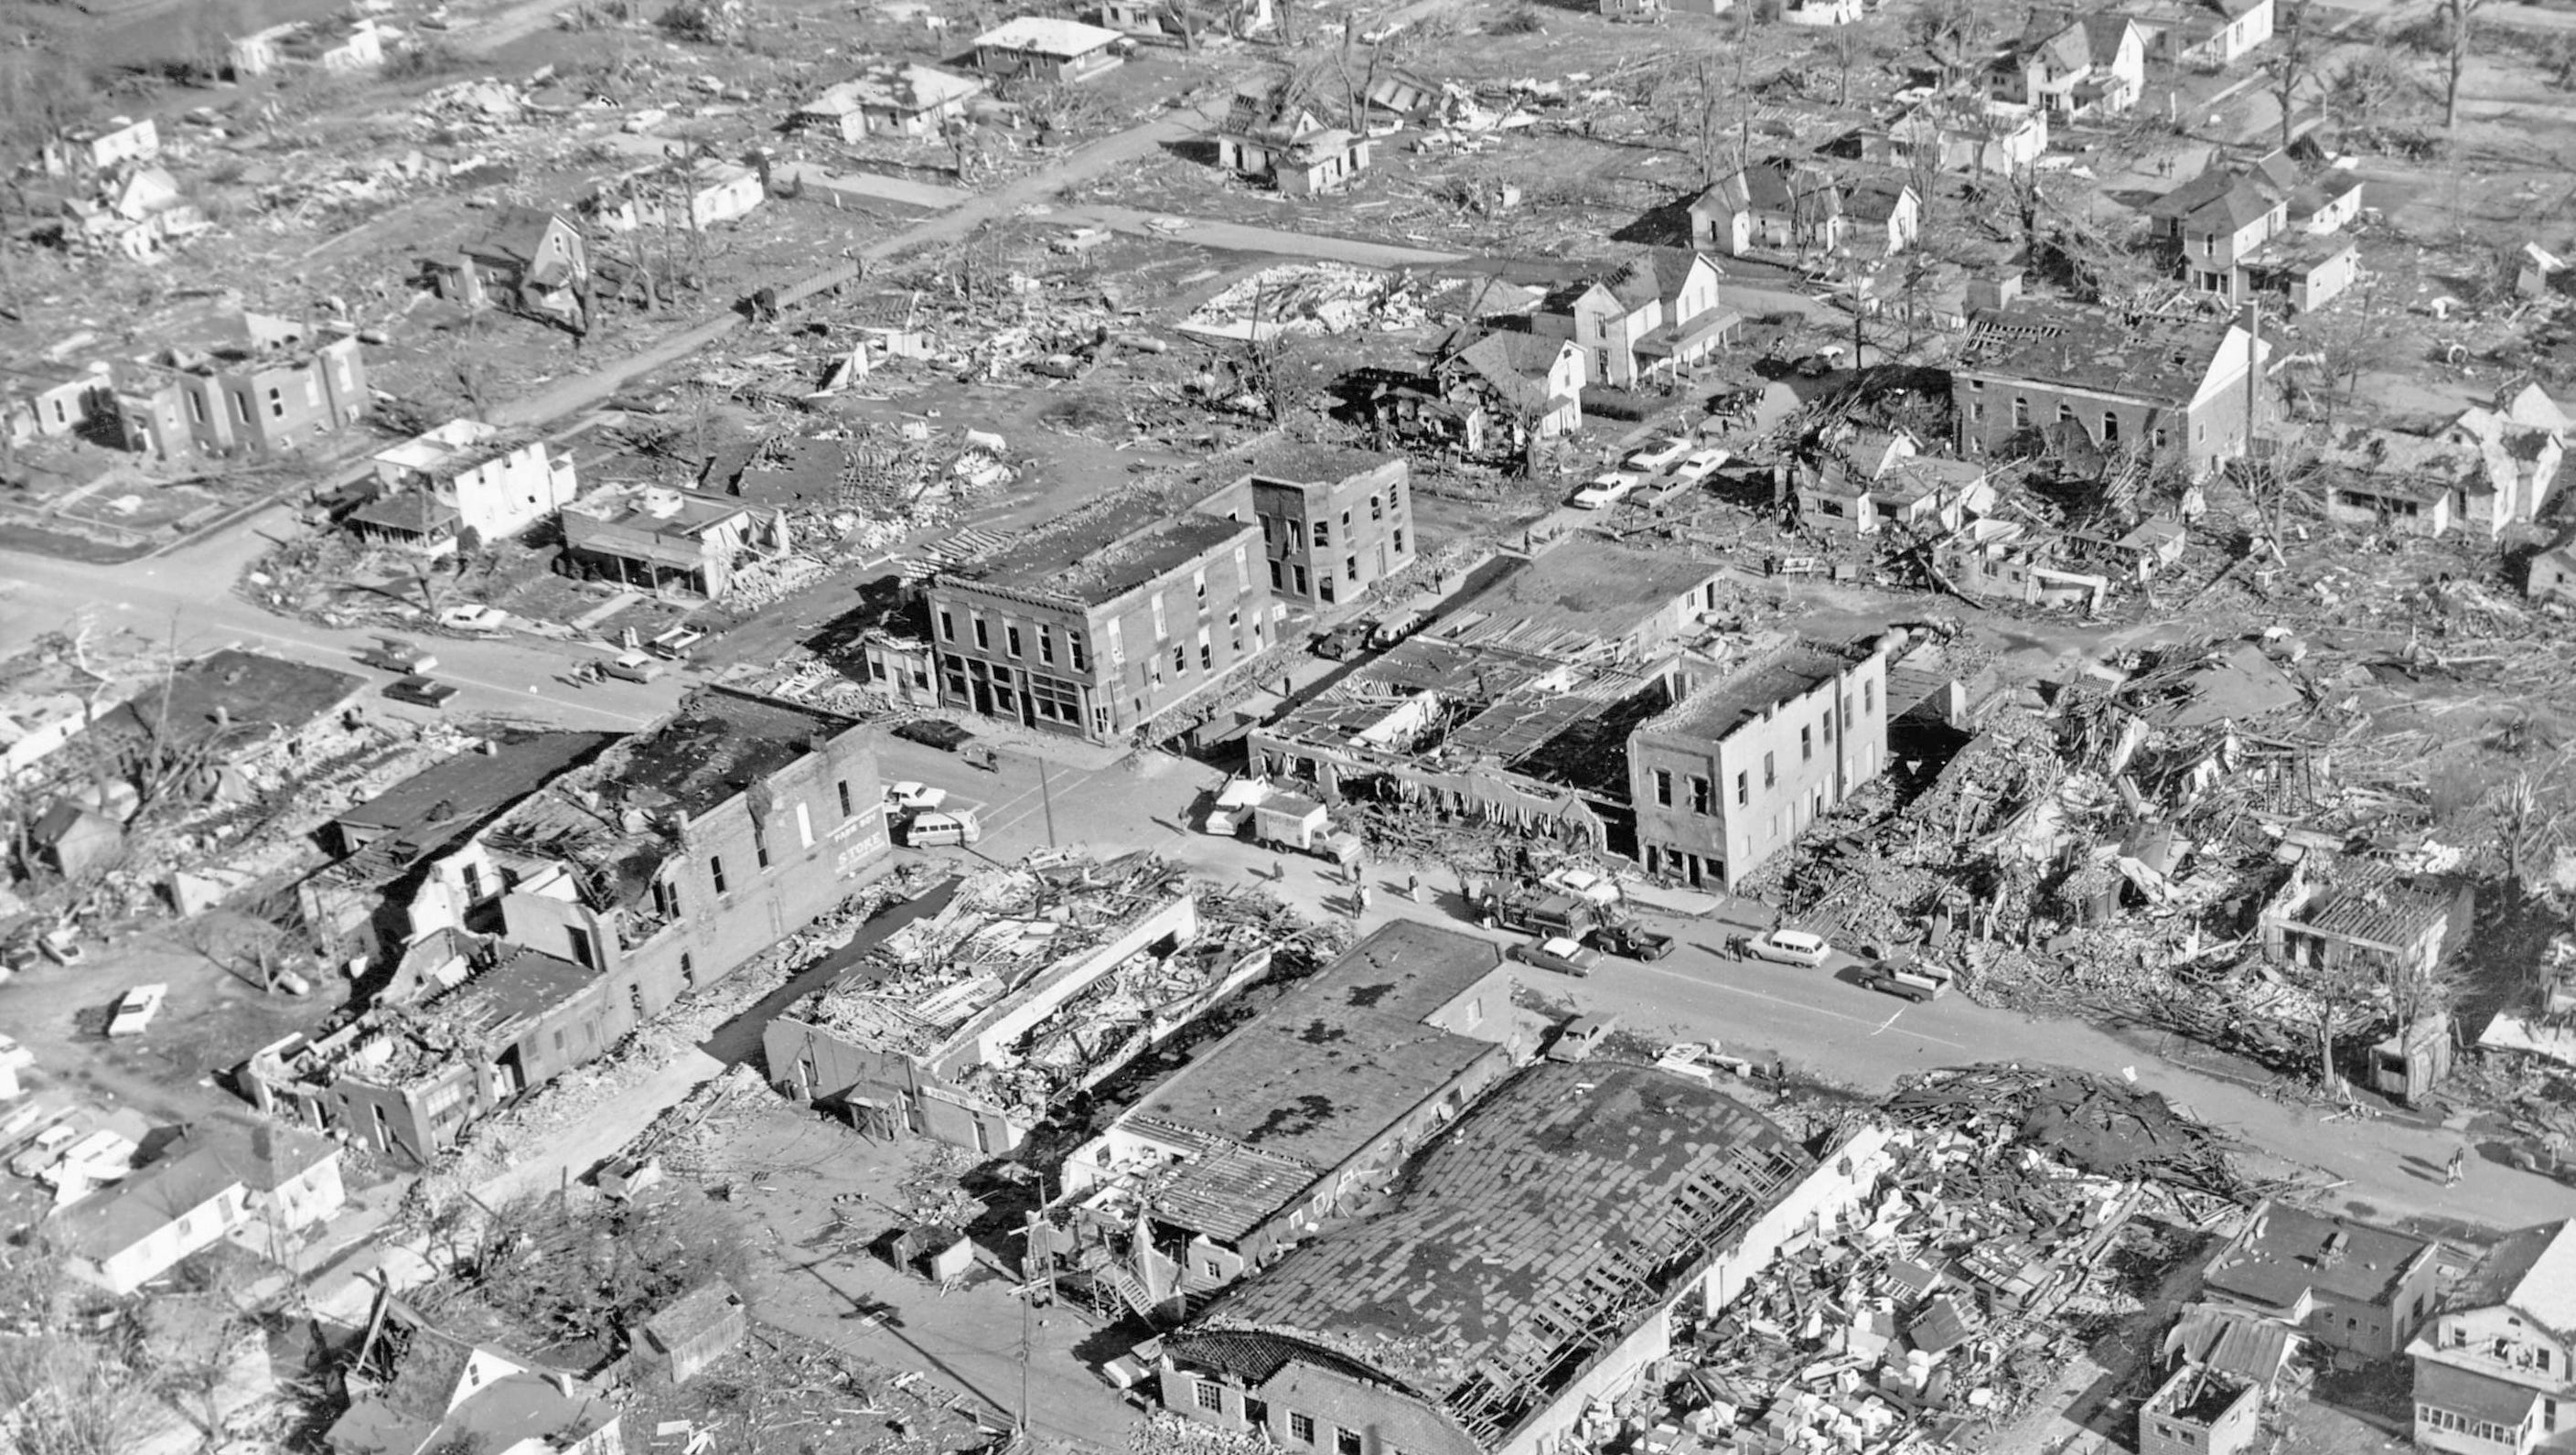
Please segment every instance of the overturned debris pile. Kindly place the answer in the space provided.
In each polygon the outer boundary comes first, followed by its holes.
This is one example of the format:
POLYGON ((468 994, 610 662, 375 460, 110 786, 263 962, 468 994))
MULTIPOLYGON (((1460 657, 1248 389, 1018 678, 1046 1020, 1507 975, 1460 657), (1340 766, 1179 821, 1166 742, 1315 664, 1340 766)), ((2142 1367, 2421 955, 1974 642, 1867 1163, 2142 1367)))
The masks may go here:
POLYGON ((2230 1142, 2220 1133, 2173 1108, 2161 1095, 2067 1068, 1989 1065, 1933 1071, 1907 1080, 1887 1103, 1888 1114, 1914 1126, 1958 1128, 1991 1143, 1998 1150, 2016 1145, 2041 1150, 2085 1172, 2124 1179, 2150 1179, 2174 1187, 2250 1205, 2259 1196, 2232 1164, 2230 1142))

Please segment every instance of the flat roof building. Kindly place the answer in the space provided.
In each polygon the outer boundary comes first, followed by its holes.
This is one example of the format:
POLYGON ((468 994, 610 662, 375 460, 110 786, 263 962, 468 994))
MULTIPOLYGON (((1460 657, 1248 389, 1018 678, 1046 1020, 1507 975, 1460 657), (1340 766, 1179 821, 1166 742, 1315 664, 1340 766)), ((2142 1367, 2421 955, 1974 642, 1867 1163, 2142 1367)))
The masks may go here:
POLYGON ((1259 1018, 1239 1028, 1140 1099, 1101 1135, 1067 1156, 1059 1214, 1074 1247, 1097 1248, 1124 1241, 1142 1221, 1157 1230, 1155 1245, 1170 1252, 1131 1270, 1134 1284, 1159 1300, 1222 1286, 1271 1261, 1338 1212, 1382 1189, 1409 1154, 1509 1071, 1520 1045, 1512 1008, 1515 971, 1490 940, 1399 920, 1373 932, 1259 1018))

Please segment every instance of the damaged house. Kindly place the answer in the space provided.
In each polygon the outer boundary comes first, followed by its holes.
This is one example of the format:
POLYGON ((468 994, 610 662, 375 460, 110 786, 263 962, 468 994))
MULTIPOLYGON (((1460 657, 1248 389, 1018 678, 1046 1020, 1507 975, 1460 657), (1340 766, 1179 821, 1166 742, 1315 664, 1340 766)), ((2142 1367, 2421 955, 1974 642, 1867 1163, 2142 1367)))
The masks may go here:
POLYGON ((554 457, 543 440, 521 431, 505 431, 478 420, 458 419, 373 455, 375 498, 348 515, 346 523, 364 537, 432 555, 448 555, 467 545, 468 531, 474 545, 509 538, 554 515, 578 495, 578 480, 572 459, 554 457))
POLYGON ((453 253, 424 259, 423 266, 437 295, 473 309, 497 307, 581 332, 587 327, 591 279, 586 240, 580 228, 562 211, 512 205, 496 212, 489 224, 460 243, 453 253))
POLYGON ((2146 46, 2143 33, 2133 21, 2112 12, 2071 19, 2043 18, 1997 56, 1988 69, 1988 91, 1994 98, 2068 118, 2116 115, 2135 106, 2145 83, 2146 46))
POLYGON ((713 157, 673 158, 597 183, 581 209, 603 232, 629 233, 644 229, 679 229, 700 231, 748 215, 767 199, 761 175, 747 166, 713 157))
POLYGON ((1729 889, 1884 770, 1888 722, 1903 707, 1888 702, 1888 663, 1906 642, 1901 633, 1845 646, 1793 640, 1741 661, 1694 687, 1690 664, 1681 669, 1686 691, 1677 704, 1634 730, 1626 754, 1640 855, 1648 872, 1729 889))
POLYGON ((2259 292, 2285 298, 2295 312, 2320 308, 2358 281, 2358 243, 2337 233, 2360 212, 2362 183, 2354 173, 2326 170, 2305 181, 2286 153, 2276 151, 2242 166, 2218 163, 2146 207, 2151 238, 2190 288, 2229 303, 2243 303, 2259 292))
POLYGON ((1792 1234, 1815 1226, 1818 1209, 1798 1205, 1817 1164, 1776 1126, 1728 1095, 1649 1066, 1539 1064, 1486 1099, 1411 1164, 1375 1213, 1325 1233, 1222 1295, 1200 1318, 1161 1340, 1153 1371, 1164 1408, 1196 1422, 1261 1436, 1294 1449, 1419 1452, 1423 1455, 1532 1455, 1571 1443, 1597 1407, 1616 1400, 1675 1353, 1674 1324, 1719 1310, 1792 1234))
POLYGON ((1448 341, 1432 356, 1426 375, 1383 391, 1372 407, 1375 418, 1399 432, 1478 456, 1504 451, 1519 455, 1536 442, 1557 439, 1583 426, 1581 395, 1589 369, 1586 353, 1574 341, 1506 328, 1448 341))
POLYGON ((1045 1256, 1103 1311, 1157 1316, 1268 1265, 1333 1219, 1378 1197, 1410 1156, 1505 1076, 1527 1050, 1513 1017, 1514 967, 1489 940, 1400 919, 1380 927, 1261 1016, 1243 1025, 1138 1100, 1100 1135, 1066 1156, 1061 1199, 1047 1211, 1045 1256))
POLYGON ((1370 165, 1372 144, 1368 137, 1322 123, 1311 111, 1287 98, 1266 94, 1237 94, 1217 133, 1218 166, 1244 177, 1265 182, 1284 196, 1312 197, 1341 191, 1370 165))
POLYGON ((924 1136, 983 1154, 1010 1151, 1067 1096, 1089 1089, 1269 968, 1270 947, 1203 926, 1195 896, 1161 862, 1142 856, 1099 868, 992 870, 968 878, 938 914, 906 925, 868 963, 770 1022, 762 1041, 774 1082, 796 1101, 835 1107, 873 1137, 924 1136))
POLYGON ((745 565, 785 558, 793 548, 786 509, 756 507, 738 498, 659 485, 610 486, 564 505, 560 517, 567 558, 598 577, 669 600, 720 600, 731 590, 735 572, 745 565))
POLYGON ((1980 311, 1951 372, 1951 392, 1962 454, 1991 454, 2033 430, 2072 425, 2100 450, 2180 450, 2197 474, 2246 453, 2249 421, 2247 373, 2269 359, 2272 348, 2232 321, 2153 317, 2126 321, 2108 310, 2021 304, 1998 311, 1980 311))
POLYGON ((966 120, 968 103, 987 89, 984 81, 913 62, 888 62, 869 67, 853 79, 835 84, 794 109, 788 118, 791 129, 825 133, 850 143, 869 137, 927 140, 944 135, 950 126, 966 120))
POLYGON ((230 804, 253 797, 256 778, 273 774, 288 776, 347 747, 364 727, 354 708, 369 685, 360 675, 228 648, 172 670, 165 678, 99 714, 66 742, 63 753, 74 771, 85 774, 147 754, 166 764, 192 764, 199 777, 186 788, 199 797, 230 804))
POLYGON ((324 1138, 285 1128, 208 1121, 188 1127, 153 1161, 120 1182, 79 1199, 48 1224, 48 1236, 66 1254, 66 1267, 75 1275, 121 1296, 133 1294, 190 1256, 228 1238, 261 1256, 279 1258, 311 1229, 338 1214, 345 1203, 338 1145, 324 1138))
POLYGON ((1124 50, 1131 45, 1120 32, 1056 16, 1023 15, 976 36, 971 42, 975 68, 993 78, 1021 78, 1072 85, 1106 73, 1122 63, 1124 50))
POLYGON ((1786 157, 1757 162, 1719 179, 1688 206, 1694 243, 1698 247, 1738 257, 1757 251, 1788 253, 1801 256, 1836 252, 1843 243, 1847 225, 1840 182, 1832 172, 1812 162, 1786 157))
POLYGON ((361 967, 402 950, 410 938, 409 908, 428 864, 558 777, 592 759, 618 737, 608 733, 551 731, 496 734, 482 739, 340 813, 329 822, 326 846, 339 857, 297 884, 300 912, 328 961, 361 967))
POLYGON ((2515 1230, 2486 1252, 2443 1300, 2440 1312, 2404 1350, 2413 1364, 2413 1437, 2418 1448, 2448 1455, 2532 1455, 2576 1448, 2576 1297, 2576 1220, 2515 1230))
POLYGON ((655 726, 625 738, 422 867, 407 913, 405 976, 434 988, 418 1003, 380 1003, 316 1042, 270 1048, 242 1077, 261 1108, 429 1162, 481 1111, 599 1053, 687 993, 721 980, 843 899, 879 868, 889 848, 871 729, 838 715, 712 688, 695 693, 655 726))
POLYGON ((1587 366, 1586 383, 1635 389, 1685 376, 1741 326, 1741 316, 1720 308, 1718 267, 1704 254, 1659 249, 1642 252, 1614 272, 1562 286, 1543 297, 1531 319, 1532 330, 1542 339, 1564 339, 1583 351, 1587 366))
POLYGON ((1972 515, 1987 512, 1995 499, 1989 470, 1978 462, 1922 455, 1912 435, 1902 432, 1847 429, 1823 441, 1816 459, 1798 461, 1796 496, 1800 526, 1865 537, 1891 525, 1924 536, 1946 535, 1963 529, 1972 515))

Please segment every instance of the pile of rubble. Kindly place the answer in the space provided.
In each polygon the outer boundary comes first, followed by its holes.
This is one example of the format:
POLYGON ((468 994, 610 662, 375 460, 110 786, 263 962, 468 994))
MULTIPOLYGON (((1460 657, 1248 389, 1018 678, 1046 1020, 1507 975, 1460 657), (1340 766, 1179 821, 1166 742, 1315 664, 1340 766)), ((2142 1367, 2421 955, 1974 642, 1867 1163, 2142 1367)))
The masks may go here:
POLYGON ((1391 332, 1423 328, 1430 321, 1411 275, 1331 263, 1299 263, 1268 268, 1223 290, 1193 311, 1183 326, 1191 331, 1228 337, 1268 338, 1280 334, 1343 334, 1366 328, 1391 332))
POLYGON ((1815 1242, 1786 1250, 1724 1313, 1677 1340, 1658 1399, 1640 1449, 1665 1452, 1690 1444, 1744 1451, 1917 1451, 1984 1448, 2002 1425, 2045 1393, 2059 1370, 2088 1343, 2081 1312, 2119 1304, 2104 1255, 2131 1235, 2133 1218, 2200 1228, 2231 1222, 2249 1192, 2217 1135, 2144 1094, 2072 1072, 1982 1066, 1918 1079, 1886 1108, 1905 1128, 1893 1137, 1894 1167, 1877 1197, 1815 1242))

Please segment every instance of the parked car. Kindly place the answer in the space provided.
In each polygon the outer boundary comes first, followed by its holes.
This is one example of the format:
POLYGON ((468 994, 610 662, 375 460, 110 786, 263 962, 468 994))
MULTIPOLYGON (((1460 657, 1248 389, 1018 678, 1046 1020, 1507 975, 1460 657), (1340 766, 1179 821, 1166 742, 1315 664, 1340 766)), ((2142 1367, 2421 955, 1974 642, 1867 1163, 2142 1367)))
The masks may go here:
POLYGON ((1632 923, 1602 925, 1590 936, 1590 942, 1605 952, 1643 961, 1658 960, 1670 955, 1675 943, 1672 936, 1648 930, 1632 923))
POLYGON ((439 620, 442 625, 456 630, 488 634, 501 632, 508 623, 508 613, 497 607, 481 604, 464 604, 448 607, 440 613, 439 620))
POLYGON ((1598 476, 1572 494, 1569 501, 1575 507, 1585 509, 1607 509, 1622 500, 1642 483, 1637 475, 1621 471, 1610 471, 1598 476))
POLYGON ((599 670, 604 676, 637 683, 649 683, 665 675, 667 670, 662 662, 642 651, 625 651, 600 666, 599 670))
POLYGON ((681 624, 653 637, 647 645, 647 650, 657 656, 674 660, 683 659, 690 650, 709 635, 703 628, 681 624))
POLYGON ((962 809, 954 811, 929 811, 916 814, 903 824, 902 836, 906 847, 970 846, 980 841, 980 825, 973 810, 962 809))
POLYGON ((976 737, 974 733, 952 722, 934 718, 915 718, 899 724, 891 730, 893 736, 922 745, 953 752, 960 751, 976 737))
POLYGON ((1693 485, 1702 484, 1712 477, 1732 458, 1731 452, 1722 448, 1710 447, 1691 452, 1674 471, 1675 478, 1682 483, 1693 485))
POLYGON ((1578 1016, 1563 1027, 1544 1052, 1546 1059, 1563 1062, 1579 1062, 1589 1059, 1604 1038, 1618 1027, 1616 1014, 1578 1016))
POLYGON ((1588 977, 1601 959, 1600 953, 1571 938, 1559 936, 1538 939, 1513 946, 1510 952, 1514 958, 1537 967, 1576 977, 1588 977))
POLYGON ((1742 952, 1749 957, 1808 968, 1820 967, 1833 952, 1832 946, 1821 937, 1808 932, 1791 929, 1775 929, 1763 935, 1751 937, 1741 942, 1742 952))
POLYGON ((167 984, 152 983, 133 987, 121 997, 106 1028, 107 1035, 114 1037, 140 1034, 145 1031, 162 1006, 167 996, 167 984))
POLYGON ((1540 881, 1544 888, 1569 895, 1599 908, 1607 908, 1621 902, 1623 894, 1615 878, 1608 873, 1567 865, 1551 872, 1540 881))
POLYGON ((441 709, 462 690, 457 684, 439 681, 425 676, 406 676, 386 685, 381 694, 390 699, 434 709, 441 709))
POLYGON ((900 812, 915 812, 939 809, 947 796, 947 790, 914 781, 904 781, 885 786, 884 791, 885 803, 889 810, 900 812))
POLYGON ((1339 662, 1353 656, 1366 646, 1375 624, 1364 619, 1344 622, 1314 640, 1311 647, 1316 656, 1339 662))
POLYGON ((38 949, 44 956, 66 967, 76 967, 86 962, 86 951, 79 941, 76 930, 65 927, 58 927, 40 934, 37 943, 38 949))
POLYGON ((63 1153, 80 1135, 78 1128, 66 1122, 58 1122, 39 1131, 26 1147, 14 1155, 7 1167, 14 1176, 31 1179, 60 1160, 63 1153))
POLYGON ((1879 963, 1866 966, 1860 978, 1862 984, 1868 988, 1918 1003, 1938 998, 1948 988, 1948 977, 1931 967, 1918 963, 1879 963))
POLYGON ((357 659, 363 664, 403 676, 424 675, 438 666, 434 655, 405 640, 392 637, 379 637, 376 644, 361 652, 357 659))
POLYGON ((1660 472, 1684 458, 1692 449, 1688 439, 1667 436, 1659 438, 1631 452, 1623 461, 1629 468, 1646 473, 1660 472))

